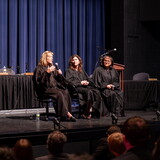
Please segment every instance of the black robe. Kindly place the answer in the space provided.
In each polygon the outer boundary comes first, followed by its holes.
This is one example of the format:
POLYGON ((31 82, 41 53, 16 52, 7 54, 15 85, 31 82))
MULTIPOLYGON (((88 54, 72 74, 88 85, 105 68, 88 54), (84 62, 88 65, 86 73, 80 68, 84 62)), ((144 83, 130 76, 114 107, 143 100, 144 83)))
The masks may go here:
POLYGON ((100 110, 102 110, 101 101, 101 95, 98 89, 96 89, 93 81, 89 78, 87 74, 84 70, 81 72, 73 70, 68 68, 65 73, 65 76, 67 80, 68 81, 73 85, 75 86, 76 90, 78 93, 80 105, 82 105, 82 106, 86 104, 87 106, 87 102, 92 101, 93 105, 92 106, 95 111, 98 111, 99 115, 98 116, 100 115, 102 111, 100 110), (81 85, 81 81, 82 81, 85 80, 89 81, 89 85, 87 86, 81 85))
POLYGON ((34 87, 39 98, 40 97, 50 97, 56 100, 57 100, 57 105, 58 115, 66 117, 69 110, 70 113, 71 109, 71 100, 70 95, 66 87, 62 80, 61 82, 62 76, 63 75, 58 74, 56 70, 50 73, 47 72, 47 66, 38 65, 35 69, 34 73, 33 78, 34 87))
POLYGON ((96 86, 100 88, 103 100, 105 105, 109 112, 117 113, 119 114, 123 112, 123 93, 121 89, 120 88, 119 79, 119 75, 117 71, 113 68, 108 69, 108 70, 101 66, 100 66, 96 68, 93 74, 93 79, 96 86), (114 86, 114 90, 112 90, 105 87, 109 84, 113 84, 114 86))

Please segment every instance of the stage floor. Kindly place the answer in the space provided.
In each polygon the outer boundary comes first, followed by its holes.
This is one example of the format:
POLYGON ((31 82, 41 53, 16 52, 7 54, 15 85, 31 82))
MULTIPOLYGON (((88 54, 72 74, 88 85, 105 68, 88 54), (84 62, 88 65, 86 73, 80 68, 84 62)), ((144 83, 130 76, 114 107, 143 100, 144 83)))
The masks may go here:
MULTIPOLYGON (((30 110, 5 111, 1 111, 0 116, 0 127, 1 125, 0 134, 0 142, 3 142, 3 140, 8 138, 13 139, 11 138, 16 139, 20 137, 31 138, 39 137, 43 136, 47 136, 50 132, 54 130, 53 120, 46 121, 40 120, 33 120, 35 119, 30 120, 30 116, 36 113, 36 109, 32 111, 30 110)), ((77 119, 77 122, 61 122, 61 125, 60 130, 65 133, 68 134, 69 138, 70 141, 85 140, 86 136, 82 135, 91 131, 93 135, 89 138, 94 138, 94 136, 99 137, 100 137, 104 134, 105 134, 107 128, 111 125, 112 125, 112 121, 111 117, 102 117, 99 119, 93 119, 89 120, 81 119, 77 119), (82 133, 80 135, 76 134, 78 133, 82 133)), ((132 116, 140 116, 152 123, 158 123, 158 125, 160 121, 157 120, 156 116, 155 111, 145 111, 131 110, 127 110, 129 111, 125 111, 125 117, 120 117, 119 116, 117 125, 121 126, 126 119, 132 116)), ((41 142, 42 141, 37 142, 40 144, 41 142)), ((40 111, 43 112, 43 110, 40 111)))
MULTIPOLYGON (((48 121, 42 120, 38 120, 32 119, 31 121, 30 117, 36 113, 36 109, 32 110, 34 111, 23 110, 7 111, 1 111, 0 114, 0 125, 1 127, 0 132, 0 136, 7 134, 24 133, 34 132, 49 131, 54 130, 54 127, 52 119, 48 121)), ((106 127, 112 125, 112 121, 111 117, 107 116, 104 117, 102 117, 99 119, 93 118, 89 120, 83 119, 79 119, 78 118, 76 122, 61 122, 61 126, 60 130, 79 130, 106 127)), ((151 111, 133 110, 129 110, 125 111, 125 117, 118 117, 118 125, 122 125, 124 121, 128 118, 132 116, 140 116, 144 118, 149 121, 157 121, 155 111, 151 111)), ((40 113, 43 112, 42 108, 40 112, 40 113)))
MULTIPOLYGON (((47 121, 30 119, 30 116, 34 115, 37 111, 37 109, 27 109, 25 110, 12 110, 0 111, 0 146, 6 146, 13 147, 16 141, 21 138, 25 138, 29 139, 32 143, 34 150, 34 157, 41 156, 47 154, 46 141, 48 134, 54 130, 54 126, 52 120, 47 121)), ((89 120, 81 119, 77 119, 77 122, 61 122, 60 130, 67 135, 68 142, 64 150, 69 153, 73 153, 78 151, 82 151, 86 152, 93 153, 95 149, 96 143, 100 138, 105 136, 107 128, 112 125, 112 121, 111 117, 102 117, 99 119, 93 119, 89 120)), ((144 118, 148 121, 152 131, 152 142, 154 142, 156 138, 160 136, 160 122, 157 118, 154 110, 143 111, 141 110, 126 110, 125 113, 125 117, 119 117, 117 125, 121 127, 126 119, 132 116, 140 116, 144 118)), ((44 109, 40 109, 40 113, 45 111, 44 109)), ((52 110, 49 111, 52 112, 52 110)))

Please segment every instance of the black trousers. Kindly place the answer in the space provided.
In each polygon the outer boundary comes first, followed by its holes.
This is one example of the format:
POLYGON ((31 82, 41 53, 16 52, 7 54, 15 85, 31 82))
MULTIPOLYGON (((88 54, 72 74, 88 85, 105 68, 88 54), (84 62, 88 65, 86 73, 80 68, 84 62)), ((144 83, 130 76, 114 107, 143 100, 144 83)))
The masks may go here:
POLYGON ((57 88, 49 88, 45 91, 44 96, 50 97, 56 100, 57 100, 57 107, 58 115, 61 116, 65 116, 63 117, 67 116, 68 111, 69 112, 71 112, 71 98, 69 93, 68 90, 61 89, 57 88))

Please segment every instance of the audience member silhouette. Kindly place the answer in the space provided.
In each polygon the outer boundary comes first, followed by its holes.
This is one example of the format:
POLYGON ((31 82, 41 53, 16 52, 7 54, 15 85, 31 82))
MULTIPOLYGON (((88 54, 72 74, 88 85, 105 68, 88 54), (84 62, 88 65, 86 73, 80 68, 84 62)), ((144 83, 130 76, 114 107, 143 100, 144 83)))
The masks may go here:
POLYGON ((106 136, 106 137, 101 138, 98 142, 97 147, 95 153, 93 153, 93 156, 95 160, 109 160, 115 157, 113 153, 111 153, 108 147, 107 137, 113 133, 121 132, 121 130, 118 126, 114 125, 112 126, 110 126, 107 131, 106 136))
POLYGON ((58 131, 54 131, 48 135, 47 141, 47 145, 49 153, 50 154, 41 157, 37 157, 36 160, 67 160, 69 155, 69 154, 63 152, 63 148, 66 142, 67 142, 67 139, 66 134, 65 136, 62 132, 58 131))
POLYGON ((108 145, 110 150, 116 157, 124 153, 126 149, 124 143, 124 135, 121 133, 116 132, 118 133, 113 133, 110 135, 109 136, 107 140, 108 141, 108 145))
POLYGON ((141 117, 136 116, 134 117, 128 118, 124 123, 122 130, 122 131, 124 135, 124 142, 126 149, 126 153, 123 154, 113 159, 116 160, 150 160, 152 159, 151 152, 148 145, 149 140, 150 136, 150 132, 148 124, 146 120, 141 117))
POLYGON ((16 160, 16 158, 14 154, 13 150, 7 147, 0 147, 0 160, 16 160))
POLYGON ((33 157, 32 145, 31 142, 27 139, 19 139, 16 143, 14 147, 14 151, 16 159, 19 160, 31 160, 35 159, 33 157))
POLYGON ((94 160, 93 156, 92 156, 88 153, 74 153, 76 154, 72 154, 69 156, 69 160, 94 160))
POLYGON ((152 152, 153 160, 160 160, 160 136, 156 141, 154 145, 153 151, 152 152))

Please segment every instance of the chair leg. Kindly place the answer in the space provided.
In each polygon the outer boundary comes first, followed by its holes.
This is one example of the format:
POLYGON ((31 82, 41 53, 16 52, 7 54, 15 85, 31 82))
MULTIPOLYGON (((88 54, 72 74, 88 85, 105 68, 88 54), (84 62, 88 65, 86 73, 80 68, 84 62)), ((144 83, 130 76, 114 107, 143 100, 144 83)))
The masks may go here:
POLYGON ((56 117, 59 118, 58 116, 58 112, 57 103, 53 103, 54 108, 56 117))
POLYGON ((46 120, 50 119, 49 118, 49 107, 47 102, 46 104, 46 120))
POLYGON ((79 118, 81 118, 81 114, 82 110, 81 112, 81 107, 79 103, 79 118))

